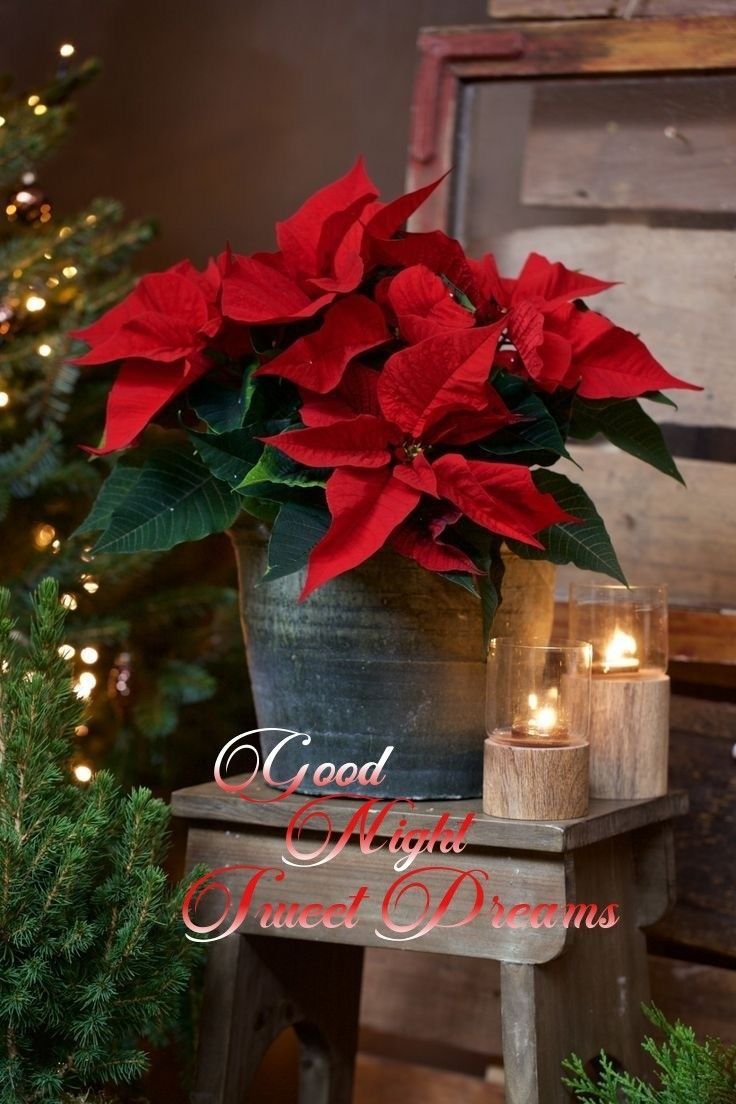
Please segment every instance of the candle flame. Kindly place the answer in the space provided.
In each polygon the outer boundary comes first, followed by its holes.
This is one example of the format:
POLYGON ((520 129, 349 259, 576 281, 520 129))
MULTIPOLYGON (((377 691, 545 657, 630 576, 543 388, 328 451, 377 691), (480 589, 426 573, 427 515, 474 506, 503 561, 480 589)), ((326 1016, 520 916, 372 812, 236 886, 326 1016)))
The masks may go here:
POLYGON ((603 671, 614 670, 624 668, 634 669, 638 668, 637 645, 635 638, 617 627, 610 641, 604 650, 603 671))

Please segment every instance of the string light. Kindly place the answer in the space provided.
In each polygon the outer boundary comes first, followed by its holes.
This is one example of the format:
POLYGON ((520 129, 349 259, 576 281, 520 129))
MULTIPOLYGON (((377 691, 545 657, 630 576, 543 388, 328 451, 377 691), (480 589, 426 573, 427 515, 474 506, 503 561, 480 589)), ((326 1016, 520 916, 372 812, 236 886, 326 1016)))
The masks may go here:
POLYGON ((99 583, 93 579, 89 579, 83 583, 83 587, 87 593, 91 594, 95 594, 99 589, 99 583))
POLYGON ((33 541, 37 548, 42 549, 48 547, 54 540, 56 536, 56 529, 50 524, 46 523, 42 523, 35 526, 33 532, 33 541))
POLYGON ((61 542, 57 537, 51 544, 51 550, 54 555, 58 554, 61 549, 61 542))
POLYGON ((78 270, 75 265, 69 265, 62 268, 62 273, 67 279, 71 279, 77 274, 78 270))
POLYGON ((46 105, 39 103, 34 108, 34 114, 38 116, 42 116, 46 113, 48 109, 46 105))
POLYGON ((28 296, 25 302, 25 307, 29 312, 34 313, 38 312, 44 309, 46 305, 46 301, 43 297, 33 294, 28 296))
POLYGON ((78 782, 85 784, 89 783, 92 780, 93 772, 89 765, 81 763, 72 768, 74 775, 78 782))
POLYGON ((10 395, 5 391, 0 391, 0 408, 7 407, 10 401, 10 395))
POLYGON ((74 686, 74 690, 78 698, 84 700, 88 699, 97 683, 97 677, 90 671, 83 671, 74 686))
POLYGON ((89 727, 85 724, 81 724, 76 726, 74 732, 77 737, 86 737, 89 733, 89 727))
POLYGON ((78 605, 76 597, 70 593, 64 593, 60 599, 62 606, 68 610, 73 611, 77 609, 78 605))
POLYGON ((86 664, 91 665, 97 662, 99 658, 99 653, 93 646, 86 646, 81 650, 80 655, 81 660, 86 664))
POLYGON ((75 53, 75 46, 70 43, 63 43, 59 49, 59 53, 62 58, 67 58, 72 57, 75 53))
POLYGON ((1 116, 0 117, 0 127, 4 126, 6 122, 6 121, 5 117, 1 116))
POLYGON ((58 650, 58 655, 65 660, 70 660, 74 658, 76 651, 72 645, 68 644, 62 644, 58 650))
POLYGON ((37 94, 33 94, 28 97, 27 103, 29 107, 34 107, 40 103, 40 98, 37 94))
POLYGON ((64 226, 59 229, 58 235, 59 239, 63 240, 69 236, 72 232, 72 228, 69 226, 64 226))
POLYGON ((51 355, 52 351, 52 347, 47 343, 43 343, 38 346, 37 351, 40 356, 45 358, 51 355))
POLYGON ((20 279, 23 274, 23 270, 20 268, 15 268, 12 273, 13 279, 20 279))
POLYGON ((97 220, 97 216, 93 214, 89 214, 91 215, 86 216, 85 220, 86 224, 92 226, 96 224, 97 220))
POLYGON ((47 286, 50 288, 56 288, 59 284, 59 279, 56 277, 49 277, 46 282, 47 286))

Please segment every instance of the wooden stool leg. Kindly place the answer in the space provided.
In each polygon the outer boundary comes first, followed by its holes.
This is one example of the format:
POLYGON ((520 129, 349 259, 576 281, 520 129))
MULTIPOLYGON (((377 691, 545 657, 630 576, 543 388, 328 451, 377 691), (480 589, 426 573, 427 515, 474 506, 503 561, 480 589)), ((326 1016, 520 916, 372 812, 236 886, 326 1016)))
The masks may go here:
POLYGON ((350 1104, 357 1040, 363 948, 285 939, 234 935, 211 946, 206 971, 196 1085, 191 1104, 242 1104, 249 1083, 273 1040, 286 1028, 293 1025, 301 1044, 299 1104, 350 1104))
POLYGON ((587 1064, 603 1049, 636 1075, 646 1069, 646 1059, 640 1047, 647 1025, 639 1007, 650 998, 645 938, 639 925, 630 837, 624 837, 581 849, 574 853, 574 874, 567 900, 600 906, 617 903, 620 919, 614 928, 587 928, 583 919, 580 930, 572 928, 563 955, 543 965, 502 963, 501 971, 502 1028, 507 1104, 570 1104, 570 1095, 562 1083, 562 1060, 574 1052, 587 1064))

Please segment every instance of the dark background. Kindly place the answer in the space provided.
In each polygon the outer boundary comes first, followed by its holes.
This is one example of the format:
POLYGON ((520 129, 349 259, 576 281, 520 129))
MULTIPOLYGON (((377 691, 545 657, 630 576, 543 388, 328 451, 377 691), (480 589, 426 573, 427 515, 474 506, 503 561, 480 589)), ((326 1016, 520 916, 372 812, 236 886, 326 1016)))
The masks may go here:
POLYGON ((105 70, 80 97, 77 124, 67 145, 43 170, 41 180, 59 212, 74 211, 99 194, 121 199, 130 215, 155 215, 162 232, 141 263, 157 269, 188 255, 199 264, 230 240, 237 251, 273 248, 273 221, 290 214, 310 191, 346 171, 358 153, 365 154, 371 175, 388 196, 402 191, 417 33, 424 25, 485 22, 486 0, 0 0, 0 71, 14 74, 18 88, 34 91, 54 69, 59 44, 72 41, 79 57, 98 56, 105 70))

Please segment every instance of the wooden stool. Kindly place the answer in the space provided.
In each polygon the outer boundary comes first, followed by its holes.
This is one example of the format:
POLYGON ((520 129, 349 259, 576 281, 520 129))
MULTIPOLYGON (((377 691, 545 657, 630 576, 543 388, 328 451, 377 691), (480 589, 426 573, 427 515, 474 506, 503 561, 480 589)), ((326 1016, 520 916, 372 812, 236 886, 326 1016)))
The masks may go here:
MULTIPOLYGON (((282 864, 285 824, 307 799, 297 795, 271 805, 252 805, 209 784, 178 791, 171 800, 175 814, 189 820, 187 867, 202 863, 210 870, 227 865, 280 867, 286 874, 281 882, 260 883, 255 901, 346 901, 361 886, 368 886, 357 924, 353 928, 261 929, 251 913, 238 932, 210 945, 201 1027, 197 1082, 192 1104, 239 1104, 268 1046, 284 1028, 293 1025, 301 1044, 300 1104, 350 1104, 358 1027, 363 948, 375 946, 495 959, 501 962, 503 1041, 507 1104, 567 1104, 570 1098, 561 1081, 561 1061, 574 1051, 586 1062, 603 1048, 635 1073, 642 1070, 641 1041, 647 1027, 639 1006, 650 998, 644 928, 659 919, 670 905, 673 891, 671 818, 687 811, 687 798, 680 792, 645 801, 592 801, 586 818, 560 823, 501 820, 482 815, 479 801, 417 803, 412 811, 402 806, 385 820, 388 836, 402 815, 412 828, 434 828, 440 815, 449 813, 449 826, 458 826, 471 810, 477 814, 460 854, 418 854, 409 870, 437 864, 488 873, 484 913, 463 927, 438 927, 412 942, 387 942, 376 935, 384 891, 397 877, 392 864, 399 856, 384 849, 363 855, 354 837, 330 863, 309 869, 282 864), (506 903, 618 906, 619 923, 609 928, 565 927, 494 926, 490 921, 492 896, 506 903)), ((352 800, 331 800, 328 807, 336 833, 345 827, 357 806, 352 800)), ((227 880, 236 903, 246 877, 234 872, 227 880)), ((249 796, 273 797, 274 791, 260 784, 249 787, 249 796)))

